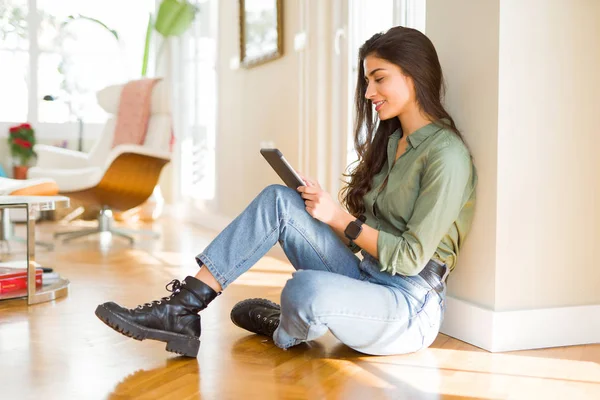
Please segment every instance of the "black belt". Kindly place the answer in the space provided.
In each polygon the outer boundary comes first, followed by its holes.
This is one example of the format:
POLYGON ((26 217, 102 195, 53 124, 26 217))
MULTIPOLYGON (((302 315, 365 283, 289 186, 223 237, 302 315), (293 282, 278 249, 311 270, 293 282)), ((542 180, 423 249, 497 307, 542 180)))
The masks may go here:
POLYGON ((442 293, 445 285, 445 281, 447 277, 447 267, 444 265, 440 265, 436 260, 431 260, 425 267, 418 275, 422 277, 431 287, 435 291, 438 293, 442 293))

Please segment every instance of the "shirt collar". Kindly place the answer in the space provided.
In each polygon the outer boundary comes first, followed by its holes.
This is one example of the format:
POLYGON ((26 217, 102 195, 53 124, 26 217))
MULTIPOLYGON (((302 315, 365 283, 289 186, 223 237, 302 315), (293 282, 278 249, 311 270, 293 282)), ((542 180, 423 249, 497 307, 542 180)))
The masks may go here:
MULTIPOLYGON (((445 118, 429 124, 422 127, 408 136, 407 140, 412 148, 417 148, 426 139, 443 128, 441 121, 449 125, 449 120, 445 118)), ((395 162, 395 158, 397 150, 397 145, 401 135, 400 129, 397 129, 390 135, 388 143, 388 168, 391 169, 395 162)))
POLYGON ((420 128, 408 136, 407 140, 413 148, 416 148, 424 141, 430 136, 444 128, 442 123, 449 124, 449 120, 445 118, 434 122, 433 122, 420 128))

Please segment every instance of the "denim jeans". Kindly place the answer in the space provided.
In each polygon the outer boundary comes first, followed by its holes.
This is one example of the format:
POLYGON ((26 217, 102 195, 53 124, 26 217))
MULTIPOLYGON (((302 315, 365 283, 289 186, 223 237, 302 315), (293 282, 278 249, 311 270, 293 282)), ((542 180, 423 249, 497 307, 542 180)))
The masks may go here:
POLYGON ((197 258, 212 274, 224 289, 259 260, 278 242, 296 270, 281 292, 281 320, 273 338, 276 345, 284 349, 323 336, 328 330, 344 344, 362 353, 377 355, 402 354, 416 351, 429 346, 437 336, 443 317, 445 286, 440 294, 432 289, 421 276, 391 275, 380 270, 380 265, 376 259, 364 251, 362 260, 349 249, 328 225, 312 217, 305 209, 304 201, 298 192, 283 185, 271 185, 263 190, 233 222, 225 228, 197 258))

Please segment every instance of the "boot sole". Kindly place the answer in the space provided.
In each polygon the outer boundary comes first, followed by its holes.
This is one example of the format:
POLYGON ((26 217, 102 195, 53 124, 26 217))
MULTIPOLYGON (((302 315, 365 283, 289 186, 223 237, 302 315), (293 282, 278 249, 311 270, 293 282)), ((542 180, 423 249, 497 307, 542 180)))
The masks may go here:
POLYGON ((124 335, 140 341, 147 339, 166 342, 166 351, 172 352, 183 356, 196 358, 199 351, 200 341, 198 338, 165 331, 157 330, 144 327, 126 320, 120 316, 113 313, 102 305, 99 305, 95 311, 95 315, 108 326, 120 333, 124 335))

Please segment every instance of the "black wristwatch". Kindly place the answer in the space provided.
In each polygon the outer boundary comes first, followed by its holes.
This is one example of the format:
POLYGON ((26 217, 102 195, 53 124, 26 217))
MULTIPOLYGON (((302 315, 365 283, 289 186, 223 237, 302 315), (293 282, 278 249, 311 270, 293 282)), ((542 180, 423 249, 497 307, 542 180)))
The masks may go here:
POLYGON ((352 241, 356 240, 362 231, 362 226, 366 218, 362 215, 354 221, 350 222, 346 228, 344 232, 344 234, 348 239, 352 241))

